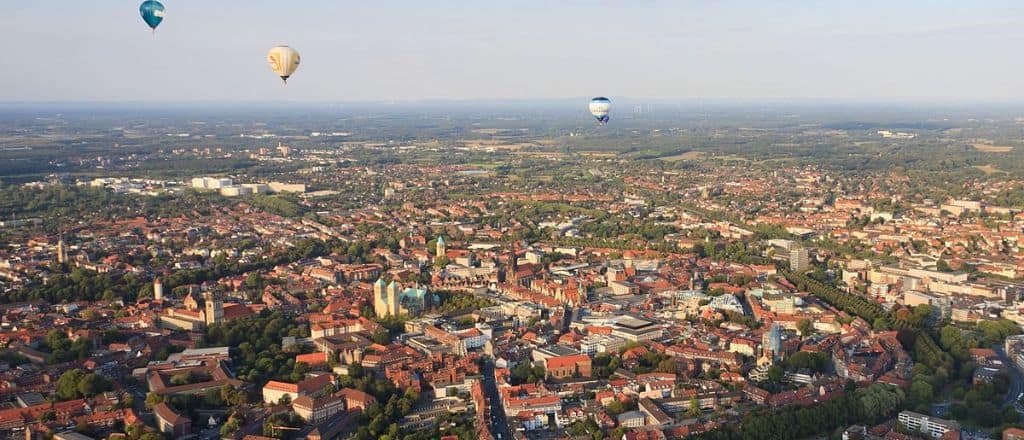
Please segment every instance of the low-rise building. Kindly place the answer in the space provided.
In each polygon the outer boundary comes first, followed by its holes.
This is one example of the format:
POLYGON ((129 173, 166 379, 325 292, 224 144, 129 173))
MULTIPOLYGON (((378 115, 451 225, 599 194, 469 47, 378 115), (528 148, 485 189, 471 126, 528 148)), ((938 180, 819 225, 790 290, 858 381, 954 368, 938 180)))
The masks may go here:
POLYGON ((301 396, 292 401, 292 407, 296 414, 303 418, 307 423, 314 424, 318 424, 332 417, 338 413, 346 409, 346 402, 344 398, 340 396, 333 395, 319 398, 308 396, 301 396))
POLYGON ((639 411, 630 411, 617 415, 617 421, 620 426, 630 428, 636 428, 645 426, 646 422, 646 418, 645 414, 639 411))
POLYGON ((937 418, 910 411, 903 411, 898 414, 898 421, 906 429, 916 432, 920 432, 932 438, 941 438, 948 432, 954 432, 959 433, 960 427, 957 422, 937 418))
POLYGON ((265 403, 274 404, 278 403, 283 397, 287 395, 290 401, 294 401, 301 396, 309 395, 319 392, 329 385, 333 385, 333 377, 329 374, 320 374, 308 378, 297 383, 291 383, 275 381, 269 381, 263 388, 262 392, 265 403))
POLYGON ((184 437, 190 435, 191 420, 176 413, 170 406, 162 402, 154 406, 153 411, 156 418, 158 427, 161 432, 168 434, 176 438, 184 437))
POLYGON ((576 376, 589 377, 591 373, 592 362, 589 356, 581 354, 576 355, 558 356, 544 359, 545 369, 549 377, 560 378, 567 378, 576 376))
POLYGON ((1002 440, 1024 440, 1024 429, 1016 428, 1011 427, 1004 430, 1002 434, 1002 440))
POLYGON ((646 416, 646 425, 667 425, 673 422, 673 419, 652 400, 648 398, 641 398, 638 403, 639 410, 646 416))
POLYGON ((378 403, 375 398, 367 393, 353 388, 344 388, 333 394, 334 396, 339 397, 345 400, 345 408, 350 411, 362 411, 378 403))

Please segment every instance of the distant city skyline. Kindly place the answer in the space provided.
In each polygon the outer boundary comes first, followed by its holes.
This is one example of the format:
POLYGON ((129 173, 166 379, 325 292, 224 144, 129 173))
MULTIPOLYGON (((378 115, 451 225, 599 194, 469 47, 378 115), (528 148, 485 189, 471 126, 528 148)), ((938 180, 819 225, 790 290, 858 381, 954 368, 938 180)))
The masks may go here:
POLYGON ((0 7, 0 26, 7 37, 0 41, 7 64, 0 72, 0 102, 152 102, 175 101, 236 102, 311 101, 360 102, 443 100, 548 99, 605 95, 611 98, 701 100, 974 101, 1024 102, 1024 63, 1017 50, 1024 42, 1024 3, 1010 0, 863 2, 655 1, 572 0, 556 2, 334 2, 322 0, 295 2, 250 1, 246 2, 166 0, 167 17, 153 37, 139 16, 137 2, 103 0, 84 2, 60 0, 48 3, 24 2, 0 7), (264 61, 266 50, 280 43, 299 49, 303 63, 285 88, 264 61))

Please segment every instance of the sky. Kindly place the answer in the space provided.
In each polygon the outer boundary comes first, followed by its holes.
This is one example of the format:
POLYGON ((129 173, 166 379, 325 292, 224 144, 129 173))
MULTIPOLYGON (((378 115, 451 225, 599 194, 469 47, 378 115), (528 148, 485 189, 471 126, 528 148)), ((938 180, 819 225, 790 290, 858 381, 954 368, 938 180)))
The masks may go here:
POLYGON ((372 0, 164 0, 168 15, 154 36, 139 18, 138 2, 125 0, 0 1, 0 53, 5 54, 0 74, 0 102, 171 101, 238 102, 308 101, 325 102, 411 102, 425 100, 523 100, 597 96, 692 100, 696 99, 975 102, 1024 102, 1024 2, 1017 0, 479 0, 372 0), (303 64, 285 87, 267 67, 265 51, 277 44, 287 44, 300 51, 303 64))

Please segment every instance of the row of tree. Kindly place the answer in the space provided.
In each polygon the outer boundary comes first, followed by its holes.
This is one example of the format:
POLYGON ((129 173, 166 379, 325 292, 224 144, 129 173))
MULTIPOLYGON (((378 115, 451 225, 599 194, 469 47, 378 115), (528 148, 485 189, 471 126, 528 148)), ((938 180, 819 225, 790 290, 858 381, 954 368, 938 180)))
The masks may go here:
POLYGON ((100 273, 77 268, 71 268, 65 273, 58 273, 52 276, 44 283, 38 281, 22 289, 16 289, 0 297, 0 303, 8 303, 26 301, 45 301, 50 304, 59 304, 78 301, 110 301, 123 300, 127 302, 134 302, 142 288, 147 282, 134 274, 115 271, 100 273))
POLYGON ((47 333, 43 340, 43 344, 42 349, 49 352, 46 360, 48 364, 54 364, 72 361, 73 360, 83 360, 87 359, 92 350, 93 346, 92 341, 87 338, 79 338, 74 341, 70 340, 65 332, 55 329, 47 333))
POLYGON ((88 373, 80 369, 73 369, 63 373, 59 378, 55 390, 56 397, 61 400, 69 400, 84 397, 92 397, 98 394, 112 389, 111 383, 102 377, 94 373, 88 373))
MULTIPOLYGON (((888 313, 872 304, 865 304, 863 298, 847 294, 825 285, 815 285, 811 282, 802 284, 812 293, 835 305, 844 304, 841 308, 865 319, 874 318, 876 329, 899 328, 898 338, 903 346, 909 349, 915 362, 906 401, 906 407, 928 413, 931 405, 948 386, 953 385, 952 397, 956 400, 950 408, 950 417, 978 426, 989 427, 1019 422, 1019 414, 1011 407, 1002 409, 993 401, 1007 392, 1008 379, 998 375, 992 383, 973 384, 971 380, 976 367, 971 359, 969 349, 997 345, 1007 337, 1021 332, 1019 326, 1008 320, 982 320, 972 328, 961 328, 948 323, 938 329, 938 344, 928 330, 927 323, 932 321, 932 308, 927 306, 898 310, 894 313, 888 313)), ((804 281, 799 274, 786 273, 787 279, 795 283, 804 281)))
POLYGON ((856 390, 849 386, 845 395, 812 406, 791 406, 779 409, 766 409, 755 411, 745 416, 740 426, 730 425, 694 437, 703 440, 771 440, 807 437, 854 424, 864 424, 873 425, 892 416, 901 406, 905 398, 903 391, 891 386, 877 383, 868 387, 856 390))
POLYGON ((206 268, 176 271, 162 280, 165 289, 169 289, 190 284, 197 284, 207 281, 215 281, 227 276, 233 276, 255 271, 270 269, 281 264, 288 264, 304 259, 320 257, 328 254, 334 246, 339 246, 340 242, 326 242, 316 239, 303 239, 288 249, 272 257, 250 263, 226 262, 206 268))
POLYGON ((860 317, 869 323, 874 323, 877 319, 882 319, 898 328, 908 328, 912 327, 909 322, 895 318, 887 311, 878 304, 858 295, 850 294, 824 284, 804 274, 781 269, 779 273, 800 290, 808 292, 813 295, 822 299, 837 308, 852 315, 860 317))
POLYGON ((301 379, 304 364, 295 362, 295 353, 285 352, 280 345, 283 338, 288 336, 297 337, 308 337, 308 327, 299 325, 292 316, 280 311, 271 312, 264 310, 259 315, 211 325, 204 336, 203 345, 208 347, 219 346, 231 347, 232 364, 235 368, 239 378, 252 383, 262 383, 271 378, 280 378, 286 380, 301 379))
POLYGON ((411 388, 401 391, 389 380, 376 376, 373 371, 364 369, 358 364, 353 363, 348 369, 348 375, 341 376, 340 384, 342 387, 358 389, 372 395, 381 404, 370 407, 360 414, 356 423, 357 428, 353 438, 357 440, 378 440, 384 438, 399 440, 407 438, 412 438, 413 432, 401 432, 398 424, 401 418, 410 413, 420 398, 419 392, 411 388))

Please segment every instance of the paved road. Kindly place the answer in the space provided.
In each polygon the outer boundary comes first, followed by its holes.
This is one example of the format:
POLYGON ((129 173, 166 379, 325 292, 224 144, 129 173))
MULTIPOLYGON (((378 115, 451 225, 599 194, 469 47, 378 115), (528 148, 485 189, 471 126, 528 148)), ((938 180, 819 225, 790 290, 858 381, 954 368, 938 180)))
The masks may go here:
POLYGON ((491 432, 497 439, 500 434, 502 440, 508 440, 512 438, 508 423, 497 387, 494 372, 494 366, 491 360, 484 362, 482 367, 484 392, 489 402, 491 421, 491 432))
POLYGON ((994 349, 1004 364, 1011 380, 1003 402, 1003 406, 1013 405, 1016 401, 1018 396, 1024 391, 1024 375, 1014 362, 1009 359, 1002 346, 995 346, 994 349))
POLYGON ((198 433, 197 437, 201 440, 215 440, 221 438, 219 430, 219 426, 217 427, 203 429, 198 433))

